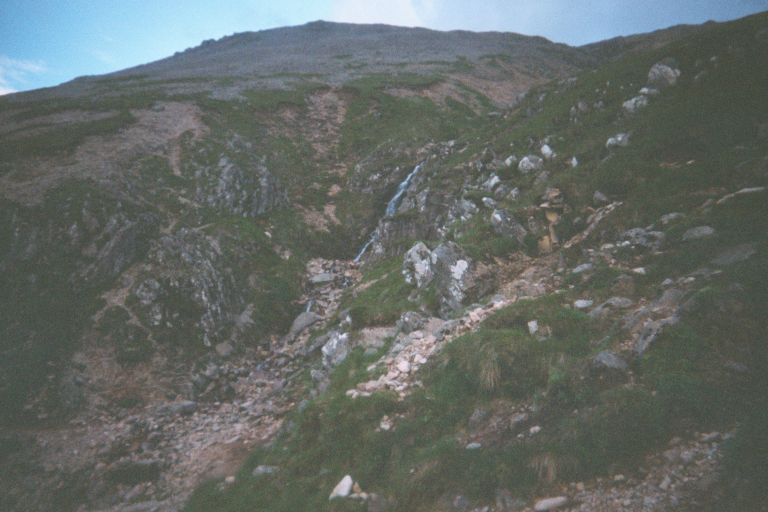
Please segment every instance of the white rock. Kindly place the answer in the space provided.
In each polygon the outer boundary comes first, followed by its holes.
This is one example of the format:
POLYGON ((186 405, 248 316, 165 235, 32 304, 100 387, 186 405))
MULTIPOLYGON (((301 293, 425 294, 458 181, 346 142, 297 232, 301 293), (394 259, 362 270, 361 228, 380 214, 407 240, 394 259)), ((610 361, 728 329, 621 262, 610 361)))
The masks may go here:
POLYGON ((556 157, 556 153, 554 151, 548 144, 545 144, 541 146, 540 151, 542 155, 546 160, 550 160, 556 157))
POLYGON ((634 114, 647 106, 649 102, 648 97, 644 95, 640 95, 632 98, 626 101, 622 105, 624 111, 630 114, 634 114))
POLYGON ((481 443, 476 442, 472 442, 468 444, 467 444, 465 448, 468 450, 476 450, 481 448, 482 447, 481 443))
POLYGON ((410 363, 406 360, 401 360, 396 364, 398 371, 399 371, 406 374, 410 372, 411 368, 411 367, 410 363))
POLYGON ((637 267, 632 269, 632 272, 639 275, 646 275, 647 272, 645 268, 643 267, 637 267))
POLYGON ((542 428, 540 426, 536 425, 534 426, 532 426, 529 430, 529 434, 531 435, 535 435, 541 432, 542 428))
POLYGON ((514 155, 510 155, 505 159, 504 163, 506 167, 511 167, 517 164, 518 160, 516 156, 514 155))
POLYGON ((533 335, 537 332, 539 328, 537 320, 532 320, 527 323, 528 329, 530 334, 533 335))
POLYGON ((629 135, 626 133, 619 133, 609 138, 606 143, 606 148, 620 147, 624 147, 628 146, 629 142, 629 135))
POLYGON ((570 161, 569 163, 572 168, 576 168, 577 167, 579 163, 576 157, 577 156, 573 156, 570 161))
POLYGON ((518 165, 518 169, 521 173, 525 174, 542 169, 543 167, 543 160, 539 157, 535 155, 527 155, 520 161, 518 165))
POLYGON ((537 512, 544 512, 557 509, 567 504, 568 502, 568 498, 564 496, 559 496, 557 497, 546 498, 536 502, 534 509, 537 512))
POLYGON ((594 304, 592 300, 584 299, 579 299, 574 302, 574 307, 577 309, 585 309, 590 307, 594 304))
POLYGON ((343 498, 349 496, 352 489, 354 483, 352 477, 349 475, 345 475, 342 479, 335 487, 329 497, 329 501, 335 498, 343 498))

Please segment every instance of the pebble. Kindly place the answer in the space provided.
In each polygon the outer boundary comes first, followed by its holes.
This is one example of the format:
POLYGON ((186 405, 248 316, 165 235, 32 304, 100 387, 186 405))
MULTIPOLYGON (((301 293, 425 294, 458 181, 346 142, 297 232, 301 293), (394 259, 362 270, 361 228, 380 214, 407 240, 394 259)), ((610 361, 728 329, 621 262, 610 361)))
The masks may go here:
POLYGON ((557 509, 567 504, 568 502, 568 498, 564 496, 560 496, 556 497, 546 498, 536 502, 533 509, 537 512, 544 512, 557 509))

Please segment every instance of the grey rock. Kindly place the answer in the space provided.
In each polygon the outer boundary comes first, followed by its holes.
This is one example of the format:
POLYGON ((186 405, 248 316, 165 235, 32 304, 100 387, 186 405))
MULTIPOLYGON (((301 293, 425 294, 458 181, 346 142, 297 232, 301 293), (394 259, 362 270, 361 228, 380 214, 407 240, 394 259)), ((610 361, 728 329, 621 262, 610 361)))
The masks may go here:
POLYGON ((534 506, 534 512, 546 512, 551 510, 555 510, 564 506, 568 503, 568 498, 564 496, 557 496, 559 497, 554 497, 542 499, 537 501, 534 506))
POLYGON ((664 242, 665 236, 663 232, 649 230, 644 228, 637 227, 628 230, 621 234, 620 239, 623 242, 627 243, 633 247, 645 249, 658 250, 664 242))
POLYGON ((545 144, 541 146, 540 151, 545 160, 551 160, 555 158, 557 156, 553 149, 547 144, 545 144))
POLYGON ((507 167, 511 167, 515 166, 518 162, 517 156, 513 155, 509 155, 504 161, 505 166, 507 167))
POLYGON ((593 268, 593 264, 588 262, 579 265, 572 270, 571 272, 574 274, 580 274, 584 272, 591 271, 593 268))
POLYGON ((422 315, 413 311, 409 311, 403 313, 397 323, 397 328, 401 333, 407 334, 420 329, 425 325, 426 321, 422 315))
POLYGON ((712 264, 720 266, 728 266, 745 261, 753 256, 757 252, 753 243, 742 244, 728 248, 720 252, 716 257, 711 260, 712 264))
POLYGON ((441 244, 432 251, 430 258, 431 263, 437 283, 437 289, 441 315, 446 316, 461 309, 470 289, 473 285, 472 262, 459 245, 453 242, 446 242, 441 244))
POLYGON ((495 232, 499 235, 515 239, 520 245, 524 244, 527 231, 513 216, 503 209, 497 209, 492 212, 490 220, 492 226, 495 232))
POLYGON ((486 191, 491 192, 498 186, 501 182, 500 178, 496 175, 492 174, 490 178, 484 182, 482 186, 486 191))
POLYGON ((497 207, 497 203, 496 202, 493 198, 489 197, 483 197, 482 200, 483 205, 488 208, 493 209, 497 207))
POLYGON ((672 212, 667 214, 662 215, 660 219, 662 225, 667 225, 680 219, 686 216, 682 213, 678 212, 672 212))
POLYGON ((542 158, 536 155, 527 155, 521 159, 518 165, 518 170, 524 174, 528 174, 532 172, 537 171, 543 168, 544 162, 542 158))
POLYGON ((619 133, 607 139, 605 147, 609 149, 619 147, 625 147, 629 145, 629 134, 625 133, 619 133))
POLYGON ((422 242, 419 242, 405 253, 402 270, 402 273, 407 283, 416 285, 418 289, 428 285, 434 277, 433 263, 431 258, 432 254, 429 248, 422 242))
POLYGON ((482 447, 481 443, 477 442, 470 442, 472 443, 468 443, 465 447, 466 450, 476 450, 481 448, 482 447))
POLYGON ((161 412, 170 415, 190 415, 194 413, 197 409, 197 402, 189 400, 184 401, 176 402, 169 403, 161 406, 161 412))
POLYGON ((612 297, 607 300, 592 310, 588 315, 593 319, 601 319, 607 316, 611 310, 620 309, 625 309, 632 306, 635 303, 630 299, 623 297, 612 297))
POLYGON ((638 112, 642 109, 648 106, 649 102, 648 97, 644 95, 639 95, 628 100, 623 103, 622 107, 625 112, 629 114, 634 114, 638 112))
POLYGON ((682 239, 685 242, 698 240, 707 238, 711 237, 715 235, 715 231, 712 227, 708 226, 697 226, 688 230, 683 234, 682 239))
POLYGON ((224 358, 231 356, 234 351, 234 348, 231 343, 227 342, 223 342, 215 345, 215 350, 218 355, 224 358))
POLYGON ((663 61, 654 64, 650 69, 648 75, 648 84, 661 90, 675 85, 682 72, 674 66, 671 61, 663 61))
POLYGON ((310 283, 314 285, 318 285, 330 283, 334 281, 335 277, 333 273, 329 273, 325 272, 327 273, 322 273, 314 275, 309 279, 310 283))
POLYGON ((598 371, 618 371, 623 372, 628 369, 627 363, 619 356, 613 352, 605 350, 601 352, 594 357, 591 363, 592 369, 598 371))
POLYGON ((595 191, 593 195, 592 200, 593 204, 598 205, 604 205, 609 203, 610 202, 608 198, 603 193, 599 191, 595 191))
POLYGON ((326 368, 332 368, 342 363, 346 358, 351 350, 351 346, 349 336, 347 333, 340 333, 337 331, 333 331, 328 340, 323 346, 321 350, 323 357, 323 363, 326 368))
POLYGON ((574 307, 577 309, 586 309, 592 306, 593 305, 593 301, 592 300, 584 299, 579 299, 574 302, 574 307))
POLYGON ((296 317, 292 324, 286 337, 286 341, 292 341, 302 332, 322 319, 320 316, 310 311, 311 312, 303 312, 296 317))
POLYGON ((276 466, 262 465, 257 465, 252 472, 252 477, 259 477, 265 475, 271 475, 277 473, 280 469, 276 466))

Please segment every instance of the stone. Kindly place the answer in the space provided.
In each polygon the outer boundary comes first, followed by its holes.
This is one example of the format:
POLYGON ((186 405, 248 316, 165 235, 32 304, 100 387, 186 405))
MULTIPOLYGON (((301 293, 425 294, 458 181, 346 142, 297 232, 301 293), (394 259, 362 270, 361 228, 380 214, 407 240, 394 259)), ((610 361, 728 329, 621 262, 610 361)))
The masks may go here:
POLYGON ((349 337, 348 333, 341 333, 337 331, 333 331, 328 340, 323 346, 321 350, 323 357, 323 363, 326 368, 330 368, 336 366, 345 360, 351 349, 349 337))
POLYGON ((600 371, 614 371, 625 372, 628 368, 627 363, 618 355, 611 351, 606 350, 600 352, 592 359, 591 366, 593 370, 600 371))
POLYGON ((333 282, 335 278, 332 273, 321 273, 312 276, 309 280, 311 284, 316 285, 325 284, 333 282))
POLYGON ((655 87, 661 90, 675 85, 681 73, 672 62, 671 60, 667 60, 653 64, 648 73, 648 85, 655 87))
POLYGON ((236 479, 236 477, 232 475, 225 477, 224 483, 227 485, 231 485, 235 483, 236 479))
POLYGON ((551 510, 555 510, 566 505, 568 502, 568 498, 564 496, 557 496, 559 497, 554 497, 542 499, 537 501, 534 506, 534 512, 546 512, 551 510))
POLYGON ((228 342, 223 342, 216 345, 215 348, 216 353, 223 358, 227 358, 227 357, 231 356, 234 351, 233 346, 228 342))
POLYGON ((636 248, 652 250, 659 250, 664 241, 665 237, 664 232, 649 230, 645 228, 638 227, 627 230, 620 235, 620 240, 626 245, 636 248))
POLYGON ((667 225, 685 217, 684 213, 676 212, 672 212, 667 214, 662 215, 660 219, 662 225, 667 225))
POLYGON ((699 240, 711 237, 715 235, 715 231, 712 227, 708 226, 699 226, 688 229, 683 235, 681 239, 685 242, 699 240))
POLYGON ((472 442, 468 444, 467 444, 465 448, 467 450, 476 450, 481 448, 482 447, 481 443, 477 442, 472 442))
POLYGON ((197 402, 189 400, 183 401, 170 403, 163 406, 164 412, 173 415, 190 415, 194 413, 197 409, 197 402))
POLYGON ((441 244, 432 251, 430 258, 431 264, 437 284, 437 292, 441 315, 445 317, 462 309, 463 305, 475 283, 473 276, 472 262, 459 245, 450 241, 441 244))
POLYGON ((263 465, 257 465, 251 473, 253 477, 258 477, 266 475, 270 475, 274 474, 278 472, 279 468, 275 466, 263 465))
POLYGON ((534 335, 538 332, 539 328, 537 320, 532 320, 526 323, 528 328, 529 334, 534 335))
POLYGON ((571 168, 575 168, 578 167, 579 163, 577 158, 578 157, 574 156, 568 162, 571 168))
POLYGON ((420 329, 426 324, 426 320, 422 315, 417 312, 411 311, 407 311, 402 314, 396 325, 398 330, 403 333, 407 334, 420 329))
POLYGON ((625 112, 629 114, 634 114, 644 108, 648 106, 649 102, 648 97, 644 95, 640 95, 632 98, 626 101, 622 105, 622 107, 625 112))
POLYGON ((618 133, 612 137, 608 138, 606 142, 605 147, 609 149, 617 147, 625 147, 629 145, 629 134, 625 133, 618 133))
POLYGON ((514 155, 509 155, 504 161, 505 166, 509 168, 512 167, 518 163, 518 158, 514 155))
POLYGON ((592 200, 593 204, 600 206, 607 204, 610 202, 608 198, 603 193, 599 191, 595 191, 593 195, 592 200))
POLYGON ((341 480, 334 488, 329 496, 329 500, 332 500, 336 498, 344 498, 350 495, 354 482, 350 475, 345 475, 341 480))
POLYGON ((518 170, 525 175, 535 171, 542 170, 544 162, 543 159, 535 155, 527 155, 521 159, 518 165, 518 170))
POLYGON ((495 232, 499 235, 514 239, 522 246, 528 233, 526 229, 510 213, 503 209, 497 209, 492 212, 490 220, 492 226, 495 232))
POLYGON ((422 288, 428 285, 434 277, 434 272, 432 267, 431 252, 429 248, 422 242, 418 242, 410 249, 405 253, 402 271, 405 281, 409 284, 415 284, 418 288, 422 288))
POLYGON ((586 309, 592 306, 593 305, 593 301, 592 300, 584 299, 579 299, 574 302, 574 307, 577 309, 586 309))
POLYGON ((556 153, 554 151, 548 144, 545 144, 541 146, 540 151, 545 160, 551 160, 555 158, 556 157, 556 153))
POLYGON ((320 316, 310 311, 305 311, 298 315, 293 322, 286 337, 287 341, 292 341, 303 331, 322 319, 320 316))
POLYGON ((579 265, 572 270, 571 273, 574 274, 580 274, 585 272, 590 271, 593 269, 593 264, 588 262, 589 263, 584 263, 579 265))
POLYGON ((410 372, 411 368, 411 367, 410 363, 406 360, 399 360, 396 365, 397 370, 402 373, 406 374, 410 372))
POLYGON ((757 252, 753 243, 742 244, 728 248, 722 251, 714 258, 710 261, 715 265, 722 266, 728 266, 745 261, 753 256, 757 252))
POLYGON ((493 174, 489 179, 484 182, 482 186, 486 191, 491 192, 501 183, 500 179, 497 175, 493 174))
POLYGON ((496 201, 493 198, 489 197, 483 197, 481 200, 483 204, 486 208, 494 209, 497 205, 496 201))

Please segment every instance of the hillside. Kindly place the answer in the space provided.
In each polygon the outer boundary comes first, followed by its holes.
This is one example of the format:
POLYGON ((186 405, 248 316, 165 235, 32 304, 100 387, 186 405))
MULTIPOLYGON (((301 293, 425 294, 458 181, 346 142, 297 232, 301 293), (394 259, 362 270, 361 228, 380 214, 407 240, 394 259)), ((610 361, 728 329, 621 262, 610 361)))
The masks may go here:
POLYGON ((731 23, 684 27, 577 48, 512 34, 452 32, 326 23, 234 35, 137 68, 0 99, 0 467, 0 508, 11 510, 403 510, 761 510, 768 446, 764 437, 768 364, 765 311, 768 270, 768 50, 768 16, 761 14, 731 23))

